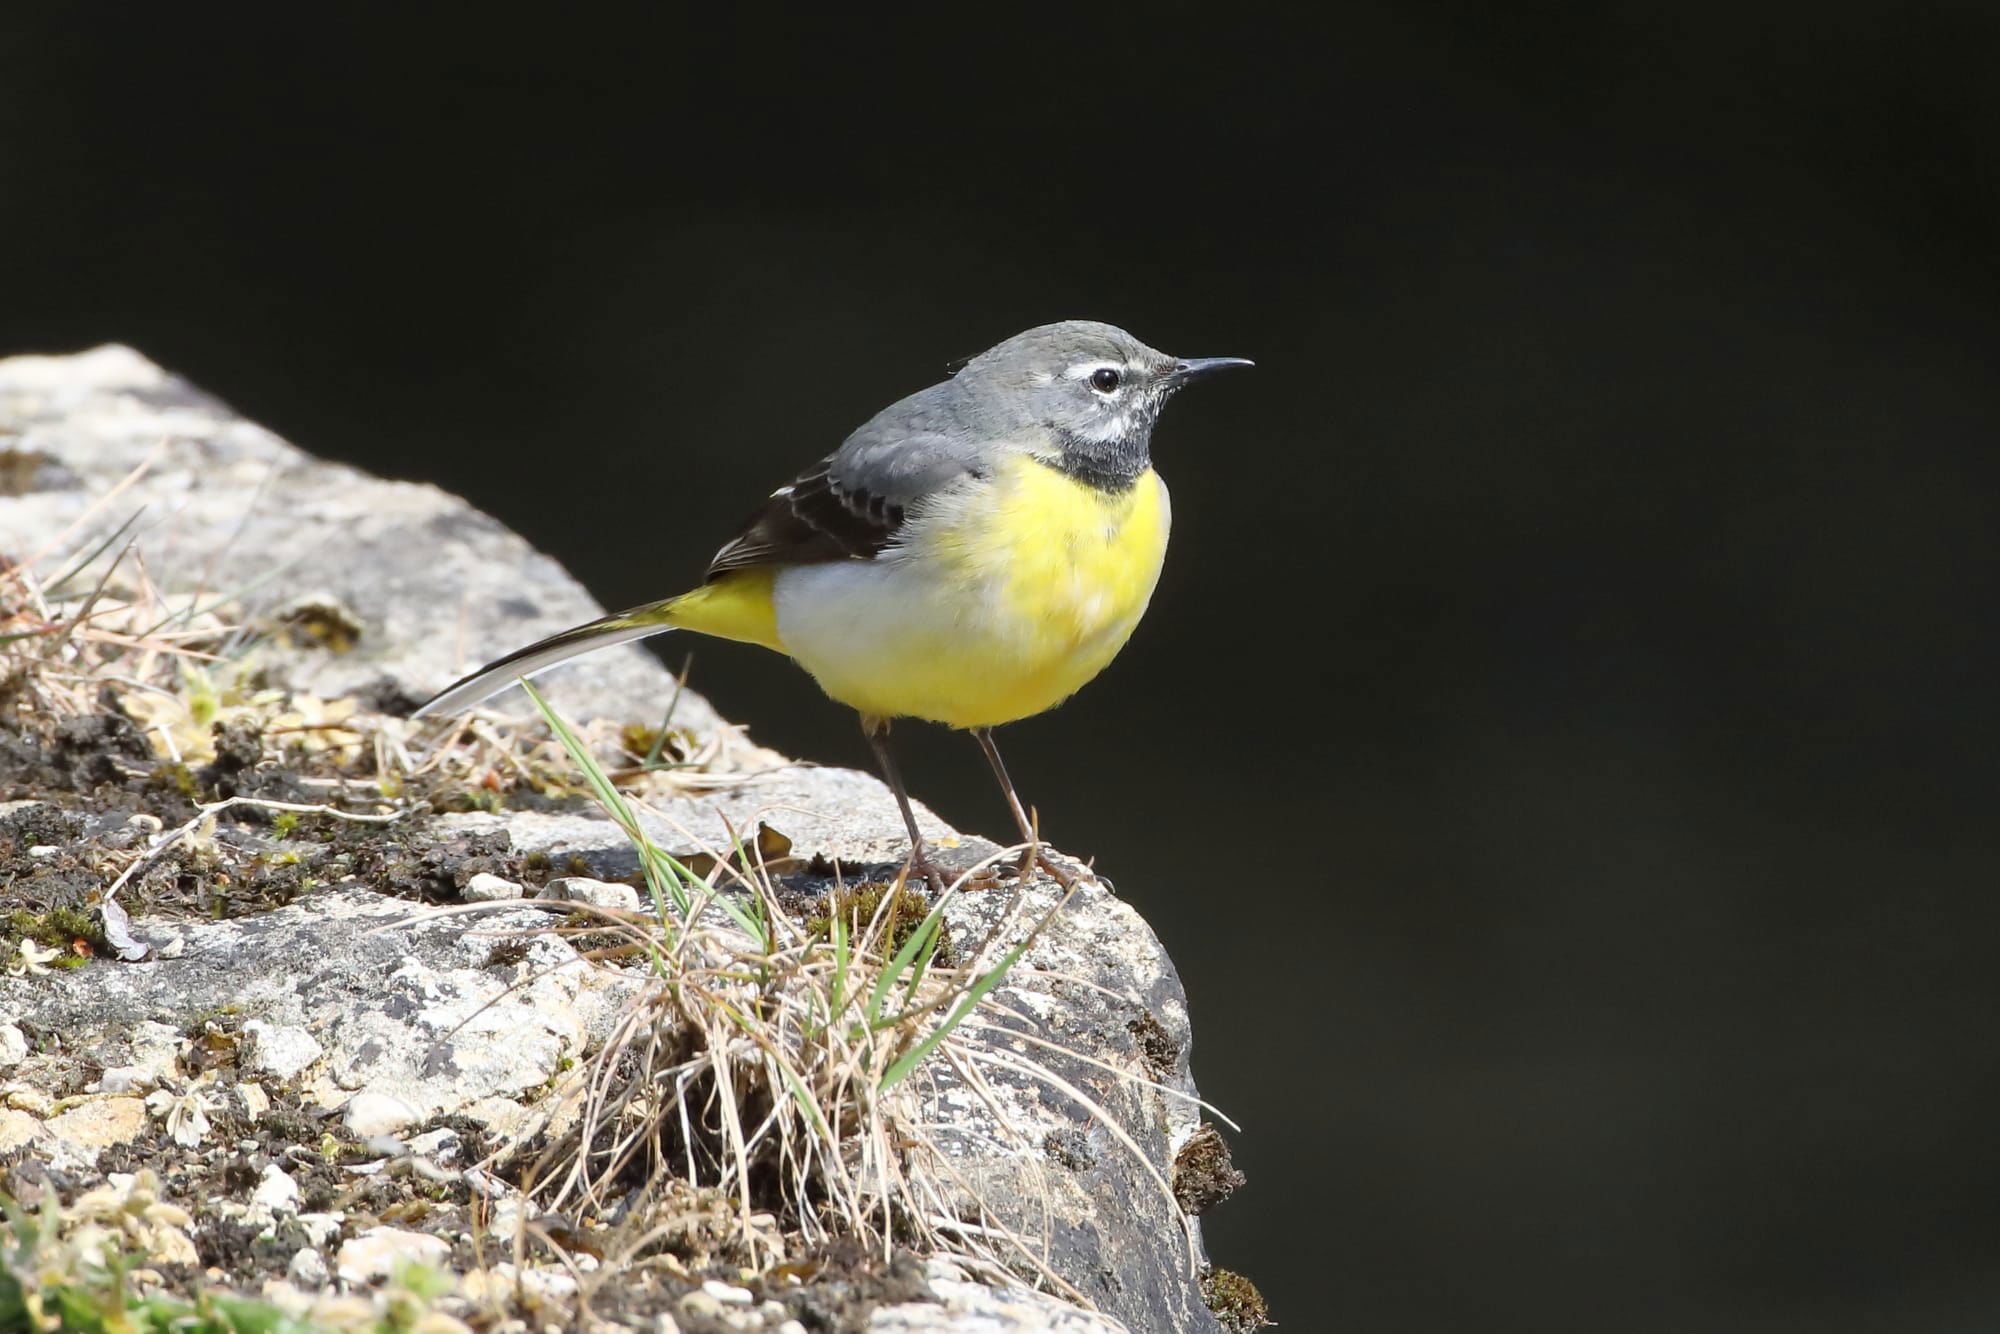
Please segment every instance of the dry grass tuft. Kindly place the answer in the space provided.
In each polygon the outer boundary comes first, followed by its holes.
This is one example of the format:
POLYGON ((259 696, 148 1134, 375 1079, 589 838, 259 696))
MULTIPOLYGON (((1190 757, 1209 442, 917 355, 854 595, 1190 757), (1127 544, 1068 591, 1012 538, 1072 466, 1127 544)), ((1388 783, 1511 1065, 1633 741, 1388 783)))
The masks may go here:
MULTIPOLYGON (((995 1216, 964 1216, 972 1193, 930 1119, 936 1080, 945 1078, 991 1109, 1005 1136, 1005 1117, 989 1076, 1040 1084, 1104 1126, 1144 1165, 1146 1158, 1105 1106, 1030 1053, 1038 1049, 1136 1083, 1159 1086, 1041 1039, 1027 1042, 995 992, 1070 899, 1066 894, 1036 920, 1023 919, 1018 894, 1008 917, 970 956, 947 966, 940 947, 948 904, 985 868, 1021 852, 999 851, 929 904, 900 882, 870 895, 834 895, 841 908, 807 923, 785 915, 772 882, 753 857, 713 856, 709 878, 698 878, 646 839, 632 810, 578 738, 544 705, 551 727, 640 854, 655 907, 648 915, 605 914, 627 957, 642 956, 653 982, 597 1056, 577 1072, 552 1123, 560 1125, 522 1175, 522 1188, 540 1207, 599 1235, 591 1249, 632 1264, 659 1250, 691 1221, 687 1200, 717 1193, 732 1202, 734 1264, 763 1273, 857 1241, 885 1256, 898 1246, 1026 1276, 1075 1300, 1080 1296, 1045 1263, 1048 1238, 1021 1236, 995 1216)), ((1146 1164, 1157 1188, 1171 1197, 1166 1179, 1146 1164)))

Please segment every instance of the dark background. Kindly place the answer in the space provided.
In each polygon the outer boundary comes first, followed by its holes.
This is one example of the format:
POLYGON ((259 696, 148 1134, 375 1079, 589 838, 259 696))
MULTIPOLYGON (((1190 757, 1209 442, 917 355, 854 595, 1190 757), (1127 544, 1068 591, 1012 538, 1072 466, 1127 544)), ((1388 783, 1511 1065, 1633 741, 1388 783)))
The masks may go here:
MULTIPOLYGON (((317 453, 457 489, 558 555, 614 607, 682 588, 754 501, 882 405, 1018 328, 1060 317, 1102 317, 1176 353, 1251 355, 1260 367, 1178 400, 1155 443, 1178 500, 1175 545, 1151 615, 1122 660, 1073 704, 1007 734, 1013 769, 1062 846, 1097 856, 1168 941, 1191 993, 1203 1089, 1245 1124, 1234 1145, 1252 1184, 1208 1219, 1217 1258, 1257 1279, 1291 1330, 1985 1330, 2000 1313, 1996 924, 1994 439, 2000 426, 2000 25, 1992 6, 1433 6, 1332 6, 1313 15, 1158 5, 930 8, 895 22, 754 10, 737 22, 675 14, 617 22, 321 8, 273 27, 259 12, 136 6, 0 17, 0 352, 128 341, 317 453)), ((694 682, 766 743, 860 764, 854 723, 775 657, 703 643, 694 682)), ((953 819, 993 832, 1007 824, 969 741, 905 728, 913 787, 953 819)))

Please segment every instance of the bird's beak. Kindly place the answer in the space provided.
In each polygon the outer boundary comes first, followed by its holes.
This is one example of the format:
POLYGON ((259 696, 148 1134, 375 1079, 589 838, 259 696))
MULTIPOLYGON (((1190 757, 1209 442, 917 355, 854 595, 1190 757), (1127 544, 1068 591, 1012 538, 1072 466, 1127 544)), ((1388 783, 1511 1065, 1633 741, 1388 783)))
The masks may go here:
POLYGON ((1170 380, 1174 388, 1217 371, 1237 367, 1249 367, 1255 364, 1251 360, 1234 357, 1186 358, 1178 362, 1170 374, 1170 380))

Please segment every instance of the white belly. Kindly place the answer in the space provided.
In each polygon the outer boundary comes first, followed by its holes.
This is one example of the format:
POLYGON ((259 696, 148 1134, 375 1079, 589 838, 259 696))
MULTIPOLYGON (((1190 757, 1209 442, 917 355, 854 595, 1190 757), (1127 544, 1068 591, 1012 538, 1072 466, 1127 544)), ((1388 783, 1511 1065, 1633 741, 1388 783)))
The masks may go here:
POLYGON ((773 597, 779 634, 788 652, 836 699, 867 713, 888 717, 908 715, 951 722, 959 711, 959 698, 1009 636, 996 613, 998 599, 944 577, 935 562, 914 559, 898 552, 872 560, 835 562, 783 568, 774 576, 773 597))

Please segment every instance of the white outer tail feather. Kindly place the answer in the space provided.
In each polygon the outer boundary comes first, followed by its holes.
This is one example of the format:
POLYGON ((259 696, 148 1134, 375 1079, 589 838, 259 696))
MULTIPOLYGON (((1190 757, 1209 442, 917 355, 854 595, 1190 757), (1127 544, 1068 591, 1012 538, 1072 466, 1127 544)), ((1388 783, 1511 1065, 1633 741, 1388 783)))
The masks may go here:
POLYGON ((593 632, 590 623, 564 632, 498 660, 460 680, 428 700, 410 715, 412 719, 452 712, 461 711, 507 689, 523 678, 532 678, 570 660, 607 647, 664 633, 677 627, 654 623, 633 625, 607 625, 593 632))

